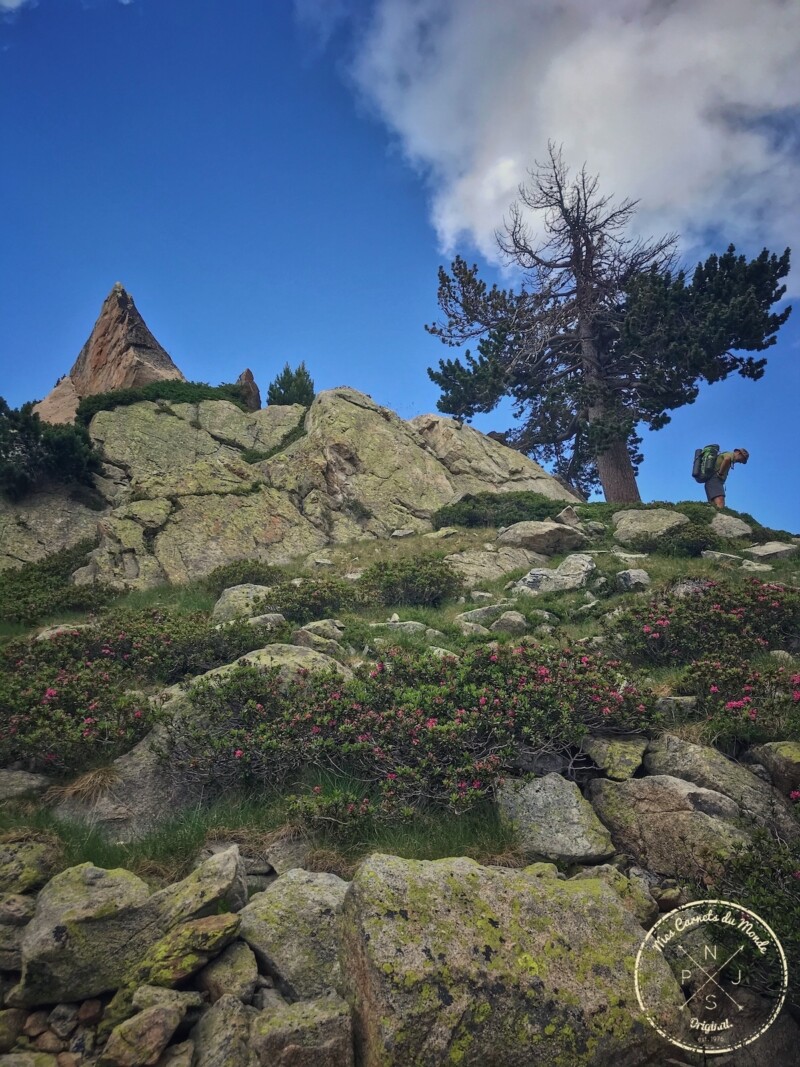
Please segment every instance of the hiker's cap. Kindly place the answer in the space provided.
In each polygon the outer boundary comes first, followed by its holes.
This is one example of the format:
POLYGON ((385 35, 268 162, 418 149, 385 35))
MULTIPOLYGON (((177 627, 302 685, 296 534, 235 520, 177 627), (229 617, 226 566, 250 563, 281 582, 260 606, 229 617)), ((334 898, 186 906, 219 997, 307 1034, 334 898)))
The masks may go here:
POLYGON ((737 448, 735 451, 739 453, 740 458, 739 462, 743 463, 747 463, 749 458, 749 453, 747 449, 741 448, 737 448))

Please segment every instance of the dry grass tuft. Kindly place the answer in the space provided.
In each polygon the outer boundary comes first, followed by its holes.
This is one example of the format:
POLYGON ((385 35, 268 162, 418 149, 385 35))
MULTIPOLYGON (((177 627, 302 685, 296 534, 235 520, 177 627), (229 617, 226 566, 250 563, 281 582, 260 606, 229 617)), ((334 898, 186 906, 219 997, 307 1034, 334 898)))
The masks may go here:
POLYGON ((325 848, 315 848, 309 853, 305 865, 305 869, 313 872, 328 873, 334 874, 346 881, 351 881, 360 861, 354 860, 333 849, 325 848))
POLYGON ((71 782, 61 786, 51 786, 43 796, 43 802, 48 805, 55 804, 71 798, 87 804, 93 803, 112 788, 119 780, 119 772, 112 764, 87 771, 71 782))
POLYGON ((494 866, 519 869, 528 866, 530 861, 527 858, 521 848, 516 848, 512 846, 502 852, 495 854, 489 855, 479 860, 484 866, 494 866))
POLYGON ((307 839, 307 833, 300 824, 288 822, 272 830, 266 831, 262 829, 237 826, 238 827, 215 826, 206 835, 205 841, 207 845, 213 842, 228 841, 239 845, 241 854, 253 858, 263 858, 270 847, 280 842, 307 839))

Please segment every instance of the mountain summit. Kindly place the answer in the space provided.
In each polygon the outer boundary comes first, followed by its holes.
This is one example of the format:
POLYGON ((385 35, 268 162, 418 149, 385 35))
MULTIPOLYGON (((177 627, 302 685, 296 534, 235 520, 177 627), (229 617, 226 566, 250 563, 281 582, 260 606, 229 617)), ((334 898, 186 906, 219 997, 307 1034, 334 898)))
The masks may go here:
POLYGON ((93 329, 70 371, 34 409, 46 422, 61 423, 73 421, 78 402, 86 396, 118 389, 141 387, 153 381, 164 379, 185 380, 184 376, 148 328, 129 293, 117 282, 105 300, 93 329))

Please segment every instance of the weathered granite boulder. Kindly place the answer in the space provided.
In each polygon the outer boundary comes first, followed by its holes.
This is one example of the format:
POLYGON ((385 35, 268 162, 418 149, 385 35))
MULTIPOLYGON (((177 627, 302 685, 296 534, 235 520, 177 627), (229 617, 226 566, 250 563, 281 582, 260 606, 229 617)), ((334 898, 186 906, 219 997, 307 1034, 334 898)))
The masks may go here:
POLYGON ((258 968, 255 955, 248 945, 242 941, 235 941, 220 955, 201 970, 196 981, 198 988, 207 994, 210 1002, 214 1003, 226 994, 235 996, 245 1004, 251 1003, 258 981, 258 968))
POLYGON ((713 532, 719 536, 728 539, 736 539, 744 537, 749 537, 753 534, 753 529, 749 524, 734 516, 718 513, 713 518, 710 525, 713 532))
POLYGON ((508 780, 498 789, 497 802, 501 813, 517 828, 518 840, 528 859, 542 859, 566 863, 599 863, 611 857, 615 850, 607 829, 600 821, 589 803, 583 798, 577 785, 557 773, 551 773, 542 778, 527 782, 508 780))
POLYGON ((619 590, 623 592, 632 592, 645 591, 652 583, 649 575, 644 569, 627 569, 616 574, 616 583, 619 590))
POLYGON ((766 543, 747 548, 742 551, 751 556, 756 562, 766 562, 772 560, 786 559, 795 556, 800 549, 798 544, 772 541, 766 543))
POLYGON ((646 738, 613 738, 587 737, 581 743, 581 748, 606 775, 609 779, 621 781, 631 778, 641 766, 644 754, 648 744, 646 738))
POLYGON ((37 889, 46 883, 54 868, 56 858, 53 846, 47 842, 34 839, 23 839, 0 842, 0 893, 24 893, 37 889))
POLYGON ((496 552, 491 552, 487 549, 472 549, 462 552, 453 552, 444 559, 460 573, 468 585, 478 585, 484 582, 491 582, 523 567, 532 567, 537 564, 546 562, 545 557, 536 552, 531 552, 526 548, 511 548, 507 545, 501 545, 496 552))
POLYGON ((505 529, 497 538, 497 544, 526 549, 548 556, 563 554, 588 545, 590 540, 578 530, 569 525, 552 521, 524 521, 513 524, 505 529))
POLYGON ((782 794, 786 795, 795 790, 800 790, 800 742, 792 741, 776 741, 757 746, 751 750, 753 757, 763 766, 767 769, 774 785, 782 794))
POLYGON ((50 554, 75 545, 81 541, 95 538, 99 520, 108 512, 108 508, 100 512, 72 499, 67 488, 34 492, 18 503, 12 503, 0 494, 0 571, 17 568, 25 563, 38 561, 50 554))
POLYGON ((529 628, 526 617, 519 611, 508 610, 503 612, 489 627, 492 632, 506 633, 518 636, 526 633, 529 628))
POLYGON ((644 878, 634 873, 627 875, 611 864, 603 864, 585 869, 574 875, 573 879, 599 878, 611 887, 617 894, 626 910, 630 911, 644 928, 648 929, 659 916, 659 907, 651 894, 644 878))
POLYGON ((659 508, 657 509, 619 511, 612 516, 612 521, 614 525, 614 537, 624 544, 628 544, 641 537, 657 538, 674 529, 689 522, 688 518, 683 514, 667 509, 659 508))
MULTIPOLYGON (((631 980, 632 964, 643 936, 640 924, 623 906, 617 894, 599 879, 568 881, 530 876, 523 871, 482 867, 467 858, 423 862, 373 854, 359 867, 344 899, 342 965, 353 1007, 357 1061, 367 1067, 415 1064, 419 1067, 437 1067, 446 1062, 489 1067, 527 1067, 534 1063, 600 1067, 645 1065, 661 1046, 654 1030, 641 1020, 631 980)), ((678 989, 665 960, 654 960, 652 979, 662 982, 665 1005, 679 1007, 678 989)))
POLYGON ((25 930, 22 947, 22 977, 13 994, 14 1006, 35 1006, 39 1004, 86 999, 121 987, 129 973, 155 943, 177 924, 209 914, 232 901, 241 907, 244 877, 237 848, 213 857, 183 880, 152 895, 142 880, 124 870, 106 871, 87 863, 68 869, 55 876, 39 894, 35 915, 25 930))
POLYGON ((574 554, 566 558, 554 569, 535 568, 514 584, 513 591, 518 594, 533 595, 552 592, 565 592, 585 587, 597 568, 593 559, 590 555, 574 554))
POLYGON ((170 1005, 155 1005, 145 1009, 118 1025, 111 1033, 99 1061, 100 1067, 155 1067, 167 1045, 182 1021, 185 1013, 178 1004, 170 1005))
POLYGON ((637 864, 657 874, 672 877, 695 877, 700 872, 716 869, 720 861, 735 845, 746 844, 750 838, 737 825, 740 815, 739 806, 727 796, 668 775, 653 774, 643 778, 617 782, 597 778, 589 783, 588 794, 596 812, 610 830, 617 848, 635 858, 637 864))
POLYGON ((225 589, 216 602, 212 610, 212 622, 217 623, 223 623, 241 617, 253 617, 258 610, 256 605, 268 595, 271 587, 254 584, 241 584, 225 589))
POLYGON ((193 1067, 257 1067, 258 1062, 250 1046, 250 1021, 253 1009, 247 1009, 237 997, 225 994, 203 1015, 190 1034, 194 1049, 193 1067))
POLYGON ((253 897, 241 914, 240 936, 250 947, 263 967, 276 980, 279 990, 294 999, 309 999, 338 988, 341 981, 338 956, 341 907, 348 884, 333 874, 308 872, 297 868, 281 876, 263 892, 253 897))
POLYGON ((354 1057, 351 1015, 349 1006, 336 995, 288 1005, 274 1011, 263 1011, 254 1017, 251 1024, 250 1038, 251 1046, 261 1067, 353 1067, 354 1057))
POLYGON ((657 740, 651 741, 645 756, 645 766, 651 774, 675 776, 730 797, 740 808, 743 816, 765 827, 775 829, 790 842, 800 839, 800 826, 787 799, 768 783, 763 781, 745 767, 730 760, 713 747, 694 744, 672 735, 667 734, 657 740))

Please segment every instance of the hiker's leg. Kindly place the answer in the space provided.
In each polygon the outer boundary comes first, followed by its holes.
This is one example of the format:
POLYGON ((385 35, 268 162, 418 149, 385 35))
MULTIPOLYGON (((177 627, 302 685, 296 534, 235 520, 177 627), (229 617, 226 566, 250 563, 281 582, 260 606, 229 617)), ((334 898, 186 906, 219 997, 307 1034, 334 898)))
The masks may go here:
POLYGON ((718 496, 712 499, 713 505, 718 509, 723 509, 725 505, 725 496, 718 496))

